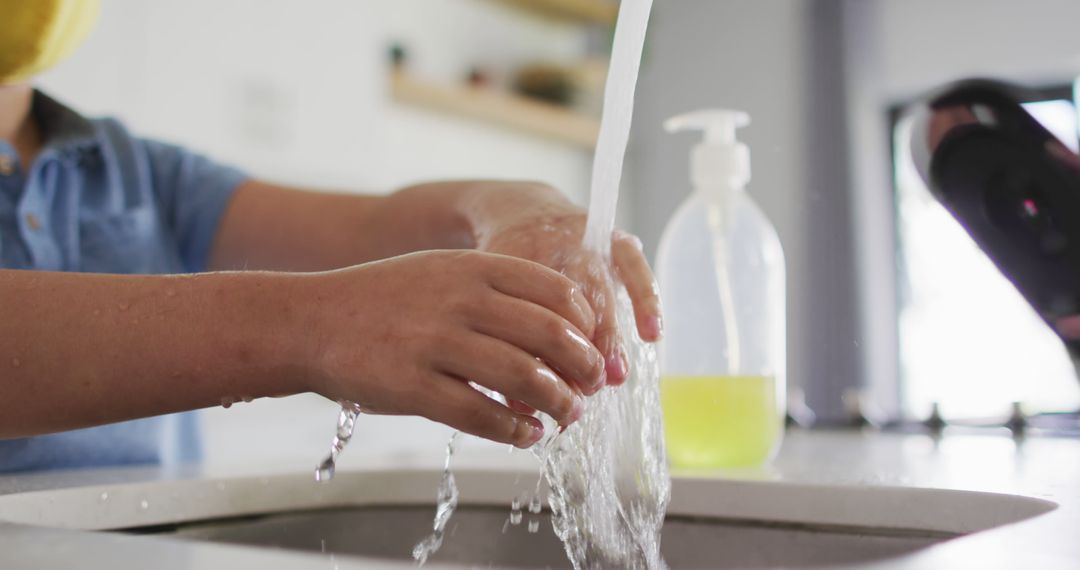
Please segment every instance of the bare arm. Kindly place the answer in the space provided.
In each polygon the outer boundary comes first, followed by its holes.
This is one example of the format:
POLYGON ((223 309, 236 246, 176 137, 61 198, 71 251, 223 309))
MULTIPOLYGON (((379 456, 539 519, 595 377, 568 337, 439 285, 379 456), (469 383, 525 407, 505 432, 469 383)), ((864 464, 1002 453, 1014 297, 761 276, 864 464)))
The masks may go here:
POLYGON ((239 187, 223 218, 211 256, 211 269, 271 269, 297 271, 316 271, 340 268, 421 250, 473 248, 474 244, 472 224, 456 204, 470 189, 470 183, 427 185, 408 188, 387 196, 362 195, 304 191, 251 180, 239 187))
POLYGON ((581 393, 594 393, 603 383, 603 358, 587 340, 594 332, 594 315, 572 281, 538 264, 503 256, 471 252, 434 251, 326 273, 216 273, 188 276, 128 276, 0 270, 0 438, 27 436, 215 405, 227 400, 314 391, 329 398, 353 400, 372 413, 421 415, 482 437, 526 447, 538 440, 544 430, 537 420, 491 400, 465 383, 466 378, 551 415, 566 425, 581 415, 581 393))
POLYGON ((216 405, 226 398, 256 397, 305 391, 295 365, 310 361, 284 335, 290 316, 290 285, 297 278, 282 274, 228 273, 187 276, 123 276, 0 270, 0 419, 0 438, 27 436, 216 405))

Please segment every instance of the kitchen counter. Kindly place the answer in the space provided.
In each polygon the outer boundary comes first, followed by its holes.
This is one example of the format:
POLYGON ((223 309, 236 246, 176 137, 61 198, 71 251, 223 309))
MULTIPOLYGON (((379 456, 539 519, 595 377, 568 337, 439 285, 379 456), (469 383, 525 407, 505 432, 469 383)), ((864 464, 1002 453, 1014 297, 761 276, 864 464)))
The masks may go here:
MULTIPOLYGON (((838 485, 925 487, 1016 494, 1055 502, 1059 508, 1031 519, 943 542, 915 553, 852 568, 905 570, 939 568, 1080 568, 1080 440, 1048 438, 1014 439, 998 435, 950 435, 937 439, 922 435, 885 434, 874 432, 795 432, 789 433, 779 457, 766 469, 707 473, 711 477, 838 485)), ((0 568, 168 568, 197 570, 225 568, 300 569, 318 570, 383 567, 407 568, 412 565, 325 555, 173 540, 165 538, 44 528, 25 523, 48 520, 50 510, 58 508, 48 494, 58 490, 91 489, 105 500, 107 491, 125 483, 176 482, 255 476, 265 478, 284 473, 307 472, 308 465, 286 465, 250 467, 80 471, 0 476, 0 568)), ((524 478, 536 477, 536 464, 529 453, 508 454, 503 447, 468 446, 455 457, 454 468, 522 472, 524 478)), ((401 455, 357 458, 350 470, 409 469, 440 469, 444 457, 401 455)), ((135 501, 131 507, 148 509, 144 501, 135 501)))

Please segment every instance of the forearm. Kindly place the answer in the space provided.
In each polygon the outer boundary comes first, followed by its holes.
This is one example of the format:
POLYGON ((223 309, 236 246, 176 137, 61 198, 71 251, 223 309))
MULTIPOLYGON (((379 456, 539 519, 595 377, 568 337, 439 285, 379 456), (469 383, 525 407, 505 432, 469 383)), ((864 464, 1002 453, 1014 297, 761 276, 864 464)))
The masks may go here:
POLYGON ((212 269, 275 269, 295 271, 317 271, 344 267, 422 250, 473 248, 490 228, 492 222, 511 223, 519 216, 540 219, 581 213, 558 192, 543 185, 486 181, 458 181, 415 185, 386 196, 317 193, 279 187, 252 181, 240 188, 227 211, 214 247, 212 269))
POLYGON ((300 317, 291 313, 289 299, 300 276, 254 273, 226 273, 185 276, 125 276, 0 270, 0 409, 0 438, 26 436, 217 405, 224 400, 303 392, 304 372, 295 365, 305 361, 286 324, 300 317))
POLYGON ((378 242, 381 235, 391 237, 384 243, 389 249, 378 252, 381 257, 428 249, 448 249, 475 248, 494 233, 518 224, 553 224, 571 217, 584 218, 584 212, 553 187, 538 183, 473 180, 429 183, 407 187, 387 197, 379 206, 373 218, 371 241, 378 242))

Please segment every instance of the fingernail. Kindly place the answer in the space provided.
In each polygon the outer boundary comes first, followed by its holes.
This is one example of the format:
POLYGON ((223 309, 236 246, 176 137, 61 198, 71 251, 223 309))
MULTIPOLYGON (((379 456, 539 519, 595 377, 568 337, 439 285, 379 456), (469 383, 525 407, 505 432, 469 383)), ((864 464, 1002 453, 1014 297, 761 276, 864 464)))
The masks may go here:
POLYGON ((537 418, 529 417, 524 420, 527 423, 530 430, 528 435, 524 443, 516 445, 518 448, 525 449, 531 447, 541 440, 544 434, 544 429, 542 424, 537 418))
POLYGON ((607 383, 610 385, 619 385, 624 382, 628 371, 628 362, 626 357, 621 348, 615 354, 610 356, 606 359, 606 369, 607 383))

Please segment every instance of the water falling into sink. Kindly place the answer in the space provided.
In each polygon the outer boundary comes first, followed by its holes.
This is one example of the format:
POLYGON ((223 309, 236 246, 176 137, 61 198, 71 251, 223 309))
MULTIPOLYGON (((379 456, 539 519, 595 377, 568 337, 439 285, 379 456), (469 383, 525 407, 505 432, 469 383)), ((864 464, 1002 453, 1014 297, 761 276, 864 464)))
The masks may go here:
MULTIPOLYGON (((610 567, 651 569, 666 568, 660 553, 660 532, 670 495, 670 480, 666 464, 659 394, 659 372, 654 347, 638 339, 630 300, 622 284, 617 284, 617 316, 620 335, 629 363, 630 374, 624 387, 604 390, 592 398, 585 414, 578 422, 563 431, 549 418, 544 418, 547 436, 534 449, 548 483, 552 525, 575 569, 610 567)), ((594 160, 588 223, 583 245, 599 262, 592 269, 605 279, 616 280, 610 266, 611 243, 626 147, 629 138, 638 72, 653 0, 622 0, 606 87, 602 124, 594 160)), ((456 505, 456 487, 450 468, 454 439, 450 441, 445 472, 440 486, 433 534, 414 548, 414 558, 422 564, 441 547, 444 528, 456 505)), ((330 455, 317 470, 317 480, 332 478, 335 460, 350 438, 356 417, 355 406, 345 401, 330 455)), ((538 513, 536 494, 530 501, 530 512, 538 513)), ((538 524, 530 521, 530 532, 538 531, 538 524)))

